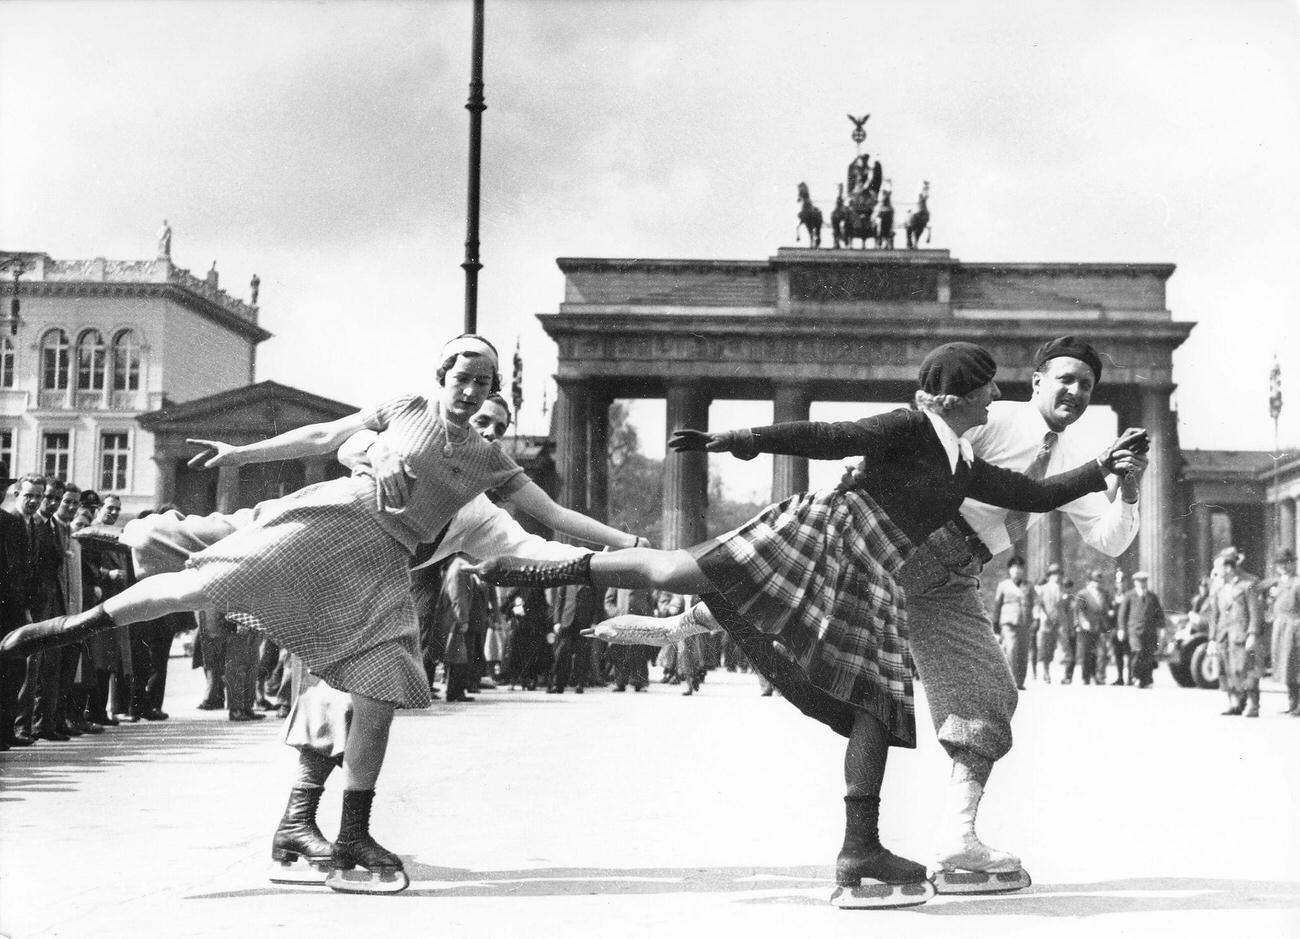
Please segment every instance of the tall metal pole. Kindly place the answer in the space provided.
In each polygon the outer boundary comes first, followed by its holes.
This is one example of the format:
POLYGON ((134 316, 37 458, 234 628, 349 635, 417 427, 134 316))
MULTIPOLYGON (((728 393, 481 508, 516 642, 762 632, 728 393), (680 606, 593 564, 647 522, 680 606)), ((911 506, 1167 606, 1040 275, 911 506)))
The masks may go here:
POLYGON ((470 113, 467 225, 467 235, 465 243, 465 259, 461 266, 465 271, 465 298, 464 331, 470 334, 477 331, 478 272, 483 268, 479 258, 479 215, 482 113, 486 108, 483 92, 484 0, 474 0, 471 78, 469 99, 465 107, 470 113))

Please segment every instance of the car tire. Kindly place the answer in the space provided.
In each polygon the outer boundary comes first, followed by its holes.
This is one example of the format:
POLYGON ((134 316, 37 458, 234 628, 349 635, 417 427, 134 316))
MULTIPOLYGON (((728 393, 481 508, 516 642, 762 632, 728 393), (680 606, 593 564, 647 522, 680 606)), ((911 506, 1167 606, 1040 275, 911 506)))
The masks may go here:
POLYGON ((1217 656, 1211 656, 1207 641, 1203 640, 1193 648, 1189 661, 1189 665, 1191 676, 1198 687, 1208 689, 1217 689, 1219 685, 1219 664, 1217 656))
POLYGON ((1195 687, 1196 684, 1192 677, 1186 651, 1178 650, 1167 658, 1166 663, 1171 676, 1180 687, 1195 687))

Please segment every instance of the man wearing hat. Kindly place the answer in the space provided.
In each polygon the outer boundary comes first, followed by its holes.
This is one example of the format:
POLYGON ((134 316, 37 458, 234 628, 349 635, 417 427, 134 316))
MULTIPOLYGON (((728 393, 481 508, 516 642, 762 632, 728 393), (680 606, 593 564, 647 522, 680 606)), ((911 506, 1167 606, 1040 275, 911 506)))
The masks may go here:
MULTIPOLYGON (((993 765, 1012 747, 1011 720, 1017 704, 1017 688, 998 643, 981 594, 979 575, 984 563, 1019 541, 1042 516, 1013 512, 967 498, 958 521, 933 534, 904 569, 901 578, 907 591, 911 648, 940 741, 953 760, 953 776, 944 807, 949 820, 935 861, 938 868, 982 872, 1019 871, 1021 887, 1029 882, 1016 855, 985 846, 973 833, 974 819, 993 765)), ((1102 359, 1089 343, 1073 335, 1044 342, 1035 353, 1031 398, 1024 402, 995 401, 988 409, 988 422, 964 435, 975 455, 994 465, 1039 477, 1058 473, 1085 460, 1089 449, 1067 431, 1082 416, 1103 373, 1102 359)), ((1138 493, 1146 458, 1138 457, 1138 466, 1122 480, 1117 499, 1096 492, 1061 507, 1089 545, 1114 558, 1128 548, 1139 530, 1138 493)), ((940 892, 973 891, 964 877, 948 883, 940 876, 940 892)))
POLYGON ((1218 646, 1221 663, 1220 685, 1229 697, 1229 708, 1221 713, 1225 716, 1259 717, 1260 649, 1257 649, 1262 623, 1257 578, 1240 568, 1242 557, 1233 546, 1221 551, 1216 560, 1221 573, 1218 583, 1213 587, 1208 608, 1213 637, 1218 646))
MULTIPOLYGON (((1053 561, 1047 568, 1045 581, 1036 588, 1034 613, 1037 626, 1035 638, 1035 660, 1038 665, 1038 677, 1045 683, 1051 683, 1051 666, 1061 629, 1067 622, 1068 598, 1062 586, 1062 566, 1053 561)), ((1071 661, 1073 652, 1071 647, 1071 661)))
POLYGON ((1131 651, 1131 678, 1136 681, 1139 688, 1151 688, 1160 633, 1165 621, 1164 613, 1160 600, 1149 588, 1149 574, 1143 570, 1132 574, 1133 588, 1123 595, 1118 611, 1116 628, 1121 641, 1126 640, 1131 651))
POLYGON ((1300 579, 1296 572, 1296 552, 1286 547, 1275 557, 1276 573, 1272 606, 1275 650, 1273 676, 1286 685, 1288 695, 1288 708, 1283 712, 1300 718, 1300 579))

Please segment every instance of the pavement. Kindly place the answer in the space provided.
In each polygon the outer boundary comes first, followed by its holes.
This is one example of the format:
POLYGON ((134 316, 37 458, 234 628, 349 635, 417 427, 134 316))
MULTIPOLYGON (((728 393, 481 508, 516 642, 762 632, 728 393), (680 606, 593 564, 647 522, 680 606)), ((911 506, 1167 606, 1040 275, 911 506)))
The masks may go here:
MULTIPOLYGON (((1215 692, 1176 688, 1162 670, 1153 689, 1029 684, 1016 719, 1017 746, 995 771, 979 822, 988 842, 1021 853, 1035 885, 1011 896, 940 897, 911 910, 848 912, 829 907, 834 858, 842 835, 842 741, 777 698, 761 698, 754 677, 715 672, 693 698, 658 683, 646 694, 483 691, 476 702, 399 714, 371 826, 380 842, 403 855, 413 885, 394 897, 344 896, 319 887, 275 886, 266 881, 270 839, 291 783, 296 754, 279 743, 280 721, 231 724, 222 712, 197 712, 201 680, 180 658, 172 660, 166 721, 111 728, 105 735, 0 754, 0 933, 7 937, 455 936, 492 937, 895 936, 899 937, 1300 936, 1300 720, 1279 715, 1284 696, 1269 685, 1260 720, 1219 717, 1225 699, 1215 692)), ((882 835, 899 854, 925 860, 949 763, 925 724, 917 751, 892 751, 884 797, 882 835)), ((339 812, 338 779, 321 806, 322 827, 333 836, 339 812)))

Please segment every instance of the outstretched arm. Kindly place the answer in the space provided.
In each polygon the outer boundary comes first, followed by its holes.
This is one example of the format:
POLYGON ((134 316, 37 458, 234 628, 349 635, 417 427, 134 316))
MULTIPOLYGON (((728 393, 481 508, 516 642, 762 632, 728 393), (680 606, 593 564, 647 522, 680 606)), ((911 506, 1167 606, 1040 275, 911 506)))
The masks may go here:
POLYGON ((641 539, 613 528, 578 512, 563 507, 554 502, 535 482, 529 481, 507 497, 513 504, 539 521, 558 532, 562 532, 585 541, 617 548, 635 547, 641 539))
POLYGON ((337 450, 346 439, 365 426, 365 413, 358 412, 331 422, 306 425, 255 443, 244 445, 233 445, 214 440, 191 439, 186 442, 202 445, 206 449, 190 460, 189 465, 210 468, 292 459, 329 454, 337 450))
POLYGON ((800 456, 815 459, 840 459, 868 454, 885 455, 902 439, 915 430, 906 412, 891 412, 849 422, 822 422, 802 421, 720 432, 708 432, 685 429, 674 432, 668 444, 672 450, 683 451, 731 452, 740 459, 753 459, 759 452, 800 456))

